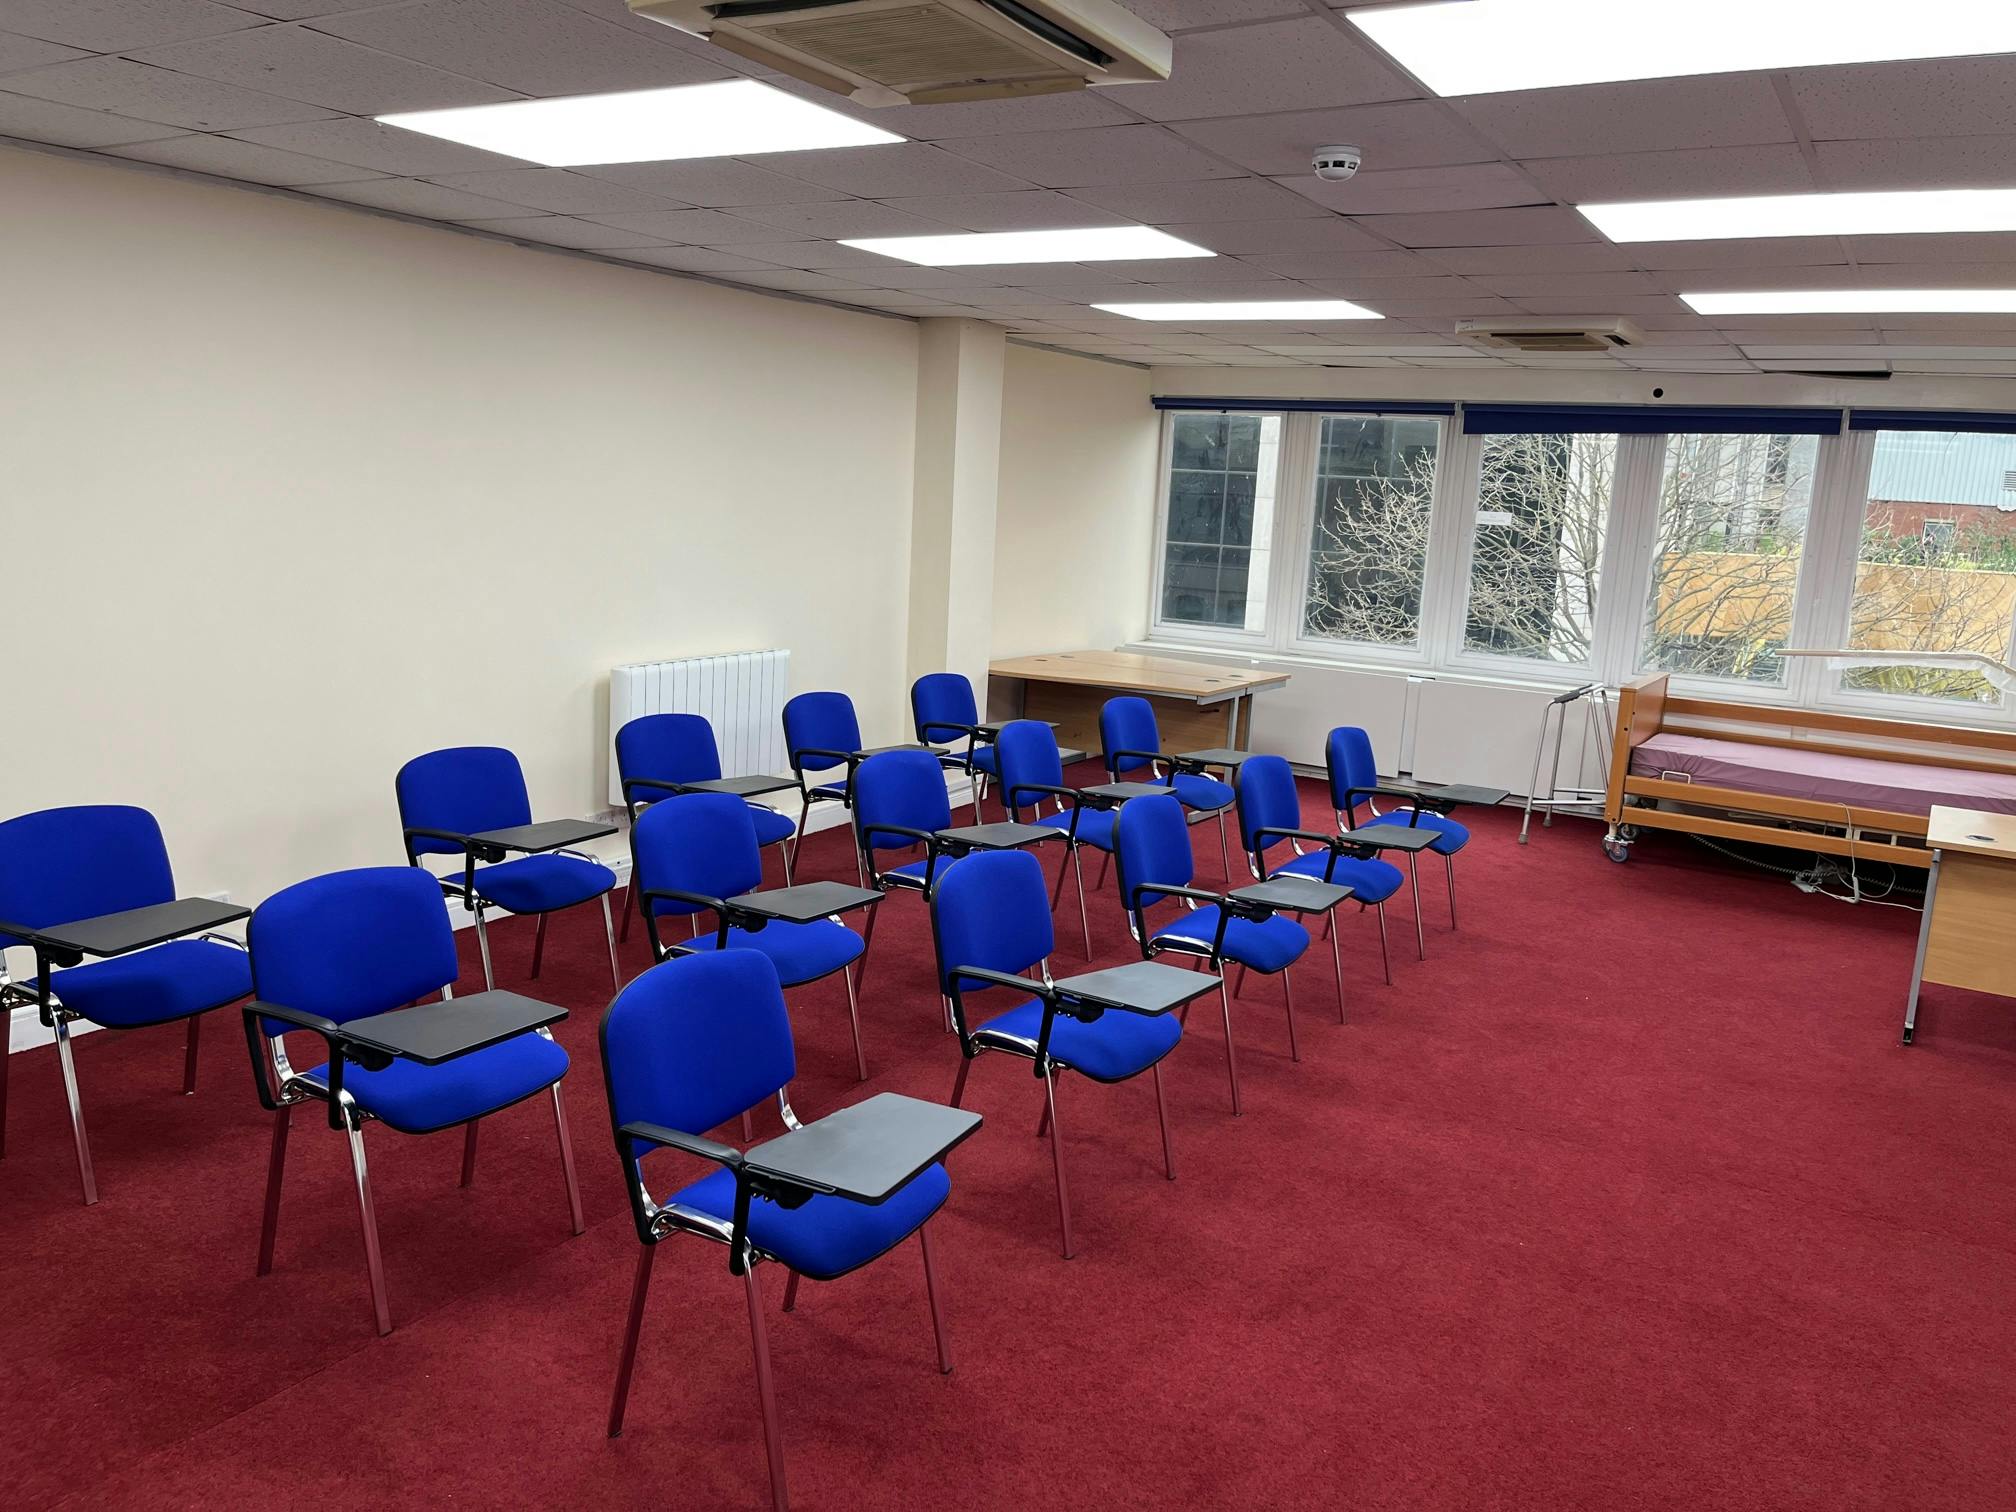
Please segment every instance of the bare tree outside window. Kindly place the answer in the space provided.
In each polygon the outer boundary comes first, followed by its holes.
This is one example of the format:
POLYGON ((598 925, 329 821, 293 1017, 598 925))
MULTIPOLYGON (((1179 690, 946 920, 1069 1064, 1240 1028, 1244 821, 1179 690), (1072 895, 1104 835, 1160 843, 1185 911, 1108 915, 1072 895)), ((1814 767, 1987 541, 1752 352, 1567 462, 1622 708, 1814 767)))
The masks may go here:
POLYGON ((1518 434, 1491 436, 1485 442, 1464 638, 1467 650, 1565 663, 1587 662, 1591 655, 1600 561, 1609 512, 1618 446, 1615 434, 1518 434))
POLYGON ((1329 415, 1321 422, 1310 572, 1301 633, 1307 637, 1385 646, 1417 645, 1441 427, 1431 420, 1329 415))

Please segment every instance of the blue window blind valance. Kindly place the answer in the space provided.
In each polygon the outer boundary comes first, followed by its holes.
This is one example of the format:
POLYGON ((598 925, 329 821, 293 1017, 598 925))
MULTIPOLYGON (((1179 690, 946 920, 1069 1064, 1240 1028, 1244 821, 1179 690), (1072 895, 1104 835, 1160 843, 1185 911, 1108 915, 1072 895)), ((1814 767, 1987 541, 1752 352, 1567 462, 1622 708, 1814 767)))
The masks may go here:
POLYGON ((1477 404, 1464 406, 1464 431, 1474 435, 1539 433, 1666 434, 1776 434, 1831 435, 1840 433, 1842 413, 1839 409, 1638 405, 1477 404))
POLYGON ((1446 402, 1277 399, 1216 397, 1154 396, 1153 408, 1163 411, 1253 411, 1279 413, 1306 412, 1333 414, 1376 414, 1439 416, 1453 416, 1456 405, 1446 402))
POLYGON ((1889 430, 2016 434, 2016 414, 1992 412, 1895 410, 1891 409, 1856 409, 1850 415, 1850 429, 1858 431, 1889 430))

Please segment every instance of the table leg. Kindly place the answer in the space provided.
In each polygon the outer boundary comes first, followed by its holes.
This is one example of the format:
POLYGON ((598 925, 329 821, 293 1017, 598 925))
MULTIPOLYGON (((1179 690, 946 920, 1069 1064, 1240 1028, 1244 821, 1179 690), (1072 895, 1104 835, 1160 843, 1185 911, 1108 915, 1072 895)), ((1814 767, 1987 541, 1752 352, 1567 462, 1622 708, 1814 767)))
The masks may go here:
POLYGON ((1901 1042, 1907 1046, 1914 1042, 1915 1022, 1931 930, 1933 925, 1936 893, 1942 854, 1934 849, 1928 871, 1919 935, 1916 948, 1901 1042))

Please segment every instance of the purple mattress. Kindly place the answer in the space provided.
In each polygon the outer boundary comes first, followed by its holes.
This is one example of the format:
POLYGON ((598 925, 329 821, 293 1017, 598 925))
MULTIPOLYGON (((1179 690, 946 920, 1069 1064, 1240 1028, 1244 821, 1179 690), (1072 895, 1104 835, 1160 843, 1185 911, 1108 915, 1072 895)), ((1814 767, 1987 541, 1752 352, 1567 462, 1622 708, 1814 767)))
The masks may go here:
POLYGON ((1792 798, 1923 815, 1936 805, 2016 814, 2016 772, 1994 773, 1927 764, 1834 754, 1790 746, 1764 745, 1675 733, 1659 733, 1633 750, 1631 774, 1655 778, 1673 772, 1697 783, 1792 798))

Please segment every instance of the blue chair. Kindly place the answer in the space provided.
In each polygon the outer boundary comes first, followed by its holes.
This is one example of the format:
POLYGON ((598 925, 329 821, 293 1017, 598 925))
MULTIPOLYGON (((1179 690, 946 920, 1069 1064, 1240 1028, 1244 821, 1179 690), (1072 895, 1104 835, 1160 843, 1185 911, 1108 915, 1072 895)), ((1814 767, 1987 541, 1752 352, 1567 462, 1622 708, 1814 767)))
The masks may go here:
MULTIPOLYGON (((249 934, 257 998, 242 1011, 260 1104, 275 1114, 257 1274, 272 1270, 287 1142, 294 1106, 312 1100, 326 1105, 330 1127, 347 1136, 377 1330, 382 1337, 393 1328, 364 1146, 364 1126, 375 1120, 400 1133, 423 1135, 463 1126, 462 1184, 473 1183, 479 1120, 545 1092, 550 1096, 574 1235, 585 1229, 562 1090, 569 1057, 543 1026, 485 1040, 481 1033, 466 1033, 425 1060, 365 1046, 346 1036, 346 1026, 409 1006, 436 992, 449 1004, 459 963, 444 896, 427 874, 410 868, 376 867, 327 874, 283 889, 253 911, 249 934), (321 1039, 324 1061, 303 1072, 292 1069, 284 1036, 304 1030, 321 1039)), ((504 1017, 543 1006, 507 992, 460 999, 454 1009, 504 1017)), ((445 1024, 450 1010, 418 1006, 399 1018, 445 1024)))
POLYGON ((782 721, 789 764, 801 795, 801 814, 797 826, 798 838, 792 842, 792 859, 794 866, 813 804, 834 801, 851 807, 854 758, 864 747, 856 712, 849 696, 841 692, 821 691, 795 695, 783 706, 782 721), (837 767, 843 770, 840 781, 820 781, 819 777, 837 767))
POLYGON ((485 914, 486 905, 537 917, 530 977, 539 977, 548 915, 558 910, 600 899, 613 985, 622 985, 608 896, 616 884, 616 874, 591 856, 567 850, 518 856, 478 867, 479 851, 468 843, 473 835, 532 823, 531 805, 520 762, 510 750, 494 747, 457 747, 438 750, 409 760, 396 774, 395 788, 409 866, 420 867, 422 855, 455 855, 463 858, 462 873, 435 877, 440 888, 474 914, 486 990, 495 987, 485 914))
POLYGON ((1301 826, 1301 801, 1294 774, 1284 757, 1254 755, 1241 766, 1238 793, 1239 820, 1243 846, 1255 876, 1304 875, 1350 887, 1361 908, 1371 907, 1377 914, 1385 982, 1392 983, 1385 905, 1406 879, 1397 867, 1375 854, 1377 848, 1306 830, 1301 826), (1294 854, 1270 868, 1268 852, 1286 842, 1294 854), (1322 849, 1303 852, 1303 842, 1312 842, 1322 849))
POLYGON ((669 1237, 688 1233, 727 1247, 730 1273, 744 1280, 774 1508, 788 1512, 785 1473, 758 1266, 772 1260, 790 1271, 782 1308, 793 1311, 800 1277, 833 1280, 869 1264, 915 1234, 920 1245, 941 1374, 952 1368, 927 1224, 945 1203, 951 1187, 940 1154, 872 1205, 837 1194, 818 1193, 751 1170, 742 1153, 704 1134, 775 1095, 782 1120, 792 1132, 801 1127, 787 1096, 796 1063, 790 1024, 776 973, 765 957, 741 950, 671 960, 648 969, 620 992, 601 1021, 602 1059, 616 1147, 641 1247, 608 1421, 609 1437, 621 1434, 656 1250, 669 1237), (659 1199, 642 1166, 646 1157, 661 1148, 696 1156, 717 1168, 659 1199))
POLYGON ((1037 1133, 1050 1132, 1063 1257, 1073 1258, 1074 1248, 1056 1091, 1057 1074, 1071 1069, 1098 1083, 1119 1083, 1147 1071, 1152 1075, 1168 1180, 1176 1179, 1160 1063, 1179 1043, 1183 1027, 1174 1016, 1152 1017, 1112 1010, 1081 1019, 1051 996, 1048 958, 1054 947, 1054 929, 1041 864, 1027 852, 1005 851, 970 856, 940 882, 930 901, 940 990, 949 1002, 963 1053, 950 1102, 961 1107, 970 1069, 978 1056, 993 1050, 1029 1060, 1044 1086, 1044 1106, 1037 1133), (978 1023, 968 1016, 968 995, 996 987, 1008 988, 1013 1005, 978 1023), (1032 970, 1040 974, 1040 985, 1021 976, 1032 970))
POLYGON ((1113 779, 1162 782, 1169 786, 1196 823, 1215 816, 1220 836, 1223 874, 1229 885, 1232 879, 1225 819, 1235 800, 1234 787, 1197 769, 1191 769, 1163 750, 1153 705, 1145 698, 1130 695, 1110 699, 1103 705, 1099 722, 1104 765, 1113 779))
POLYGON ((985 740, 991 728, 980 723, 976 695, 971 681, 961 673, 943 672, 924 675, 911 684, 910 696, 916 740, 927 745, 964 744, 964 748, 944 753, 937 758, 945 767, 965 772, 971 780, 975 823, 980 822, 982 801, 988 779, 999 775, 996 749, 985 740))
MULTIPOLYGON (((1063 785, 1061 755, 1053 729, 1043 722, 1018 719, 1002 726, 996 740, 1003 805, 1008 819, 1056 828, 1066 836, 1068 861, 1076 877, 1086 960, 1093 958, 1080 851, 1088 845, 1110 857, 1114 849, 1115 809, 1087 806, 1081 794, 1063 785), (1046 800, 1054 804, 1053 811, 1046 816, 1042 807, 1046 800)), ((1052 897, 1053 911, 1061 897, 1065 869, 1061 863, 1052 897)))
MULTIPOLYGON (((106 805, 57 808, 30 813, 0 823, 0 1027, 5 1025, 14 1007, 33 1005, 55 1039, 85 1204, 96 1204, 98 1194, 78 1087, 69 1024, 82 1021, 113 1029, 131 1029, 186 1020, 183 1094, 194 1094, 201 1015, 244 997, 252 990, 250 967, 242 944, 224 935, 204 934, 58 969, 52 953, 14 934, 175 901, 176 895, 166 846, 154 815, 139 807, 106 805), (6 974, 4 951, 12 946, 36 949, 36 967, 32 979, 16 985, 6 974)), ((4 1154, 7 1078, 6 1046, 0 1046, 0 1154, 4 1154)))
MULTIPOLYGON (((1326 764, 1332 803, 1340 830, 1355 828, 1366 822, 1357 813, 1362 805, 1376 818, 1437 831, 1437 837, 1428 848, 1444 860, 1452 928, 1456 928, 1456 899, 1452 858, 1470 842, 1469 828, 1428 806, 1435 801, 1433 794, 1381 783, 1369 734, 1360 727, 1340 727, 1330 731, 1326 744, 1326 764), (1384 795, 1401 801, 1392 814, 1380 815, 1375 799, 1384 795)), ((1419 946, 1421 929, 1418 877, 1414 872, 1418 853, 1409 856, 1419 946)))
MULTIPOLYGON (((956 859, 936 836, 951 825, 950 801, 940 760, 928 751, 890 751, 869 757, 855 770, 853 786, 854 836, 865 884, 885 894, 906 889, 928 899, 937 880, 949 870, 956 859), (923 857, 883 867, 881 852, 908 852, 923 845, 923 857)), ((867 946, 872 945, 877 910, 867 925, 862 972, 865 976, 867 946)))
MULTIPOLYGON (((1169 952, 1202 962, 1220 973, 1227 962, 1282 978, 1292 1059, 1299 1061, 1289 969, 1307 950, 1311 939, 1302 925, 1263 906, 1191 887, 1195 864, 1181 803, 1172 795, 1142 796, 1128 801, 1118 810, 1117 853, 1122 901, 1145 959, 1169 952), (1154 909, 1173 900, 1183 905, 1176 916, 1157 926, 1152 923, 1154 909)), ((1221 978, 1219 990, 1224 1017, 1228 1077, 1235 1117, 1241 1109, 1229 996, 1221 978)))
POLYGON ((692 792, 645 807, 631 830, 633 870, 655 962, 679 955, 743 949, 769 957, 784 988, 798 987, 840 972, 844 977, 859 1079, 868 1079, 853 964, 866 953, 863 936, 830 916, 800 923, 764 914, 758 900, 747 898, 762 886, 762 864, 747 803, 733 795, 692 792), (692 934, 684 941, 667 933, 667 920, 686 917, 692 934), (700 931, 700 914, 714 914, 714 929, 700 931))

